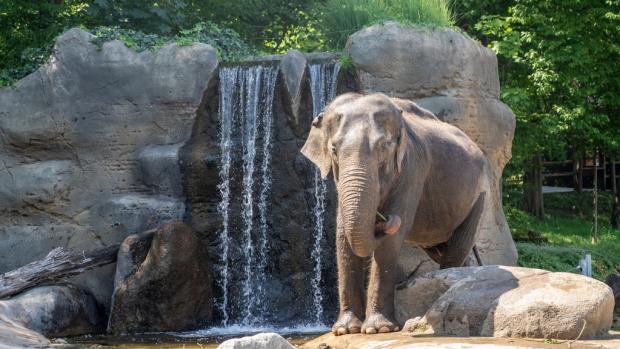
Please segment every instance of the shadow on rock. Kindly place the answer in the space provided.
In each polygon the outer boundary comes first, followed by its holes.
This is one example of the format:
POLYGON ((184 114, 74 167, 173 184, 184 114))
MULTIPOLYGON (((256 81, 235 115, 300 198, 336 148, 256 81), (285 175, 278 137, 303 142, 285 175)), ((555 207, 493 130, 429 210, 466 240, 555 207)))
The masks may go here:
POLYGON ((112 306, 107 332, 117 334, 162 331, 177 331, 193 329, 202 325, 211 319, 212 309, 212 275, 194 232, 183 222, 174 222, 164 226, 160 229, 129 236, 123 243, 119 251, 112 306))

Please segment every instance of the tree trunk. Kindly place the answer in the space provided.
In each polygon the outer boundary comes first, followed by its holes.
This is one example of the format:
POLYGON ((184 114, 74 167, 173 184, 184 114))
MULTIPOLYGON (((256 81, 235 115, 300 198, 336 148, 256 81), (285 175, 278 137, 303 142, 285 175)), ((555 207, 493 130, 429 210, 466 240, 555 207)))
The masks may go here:
POLYGON ((595 153, 594 160, 593 183, 593 222, 591 236, 593 244, 598 243, 598 216, 597 212, 598 200, 597 194, 598 190, 597 176, 598 170, 597 164, 598 160, 598 149, 595 153))
POLYGON ((64 280, 65 278, 79 274, 89 269, 100 266, 116 262, 118 250, 120 245, 115 245, 86 252, 80 251, 73 251, 63 248, 54 248, 45 258, 30 263, 24 266, 4 274, 0 276, 0 299, 14 295, 26 289, 45 283, 53 283, 64 280))
POLYGON ((611 160, 612 169, 611 173, 612 177, 613 189, 614 196, 610 222, 612 227, 616 229, 620 229, 620 178, 617 178, 616 169, 616 165, 615 160, 611 160))
POLYGON ((542 175, 542 156, 539 154, 533 157, 530 168, 525 171, 524 178, 524 187, 523 210, 539 218, 544 218, 544 211, 542 187, 543 176, 542 175))
POLYGON ((583 177, 584 179, 583 173, 584 161, 582 155, 579 160, 578 179, 577 192, 580 193, 583 191, 583 177))

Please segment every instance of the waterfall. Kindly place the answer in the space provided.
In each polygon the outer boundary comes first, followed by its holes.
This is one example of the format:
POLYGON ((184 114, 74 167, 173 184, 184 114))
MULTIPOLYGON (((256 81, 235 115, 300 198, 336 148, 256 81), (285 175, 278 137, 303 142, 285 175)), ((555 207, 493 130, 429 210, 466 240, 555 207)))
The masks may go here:
MULTIPOLYGON (((321 243, 324 239, 324 234, 325 228, 324 223, 325 201, 327 194, 327 187, 326 182, 321 178, 319 168, 314 168, 314 201, 313 214, 314 218, 313 243, 311 257, 314 262, 314 273, 311 284, 313 299, 314 319, 314 323, 318 325, 322 324, 323 314, 323 293, 320 286, 322 279, 322 272, 321 243)), ((322 112, 325 107, 336 95, 337 79, 340 67, 338 63, 318 63, 309 65, 310 74, 311 90, 313 101, 313 115, 315 116, 322 112)))
POLYGON ((220 144, 221 157, 218 188, 221 198, 217 211, 222 219, 222 225, 219 235, 221 252, 219 286, 223 292, 218 307, 222 315, 222 325, 229 326, 231 321, 238 325, 253 325, 261 322, 261 317, 265 309, 265 292, 263 284, 266 274, 268 250, 268 226, 267 221, 269 196, 271 185, 271 153, 273 108, 277 71, 277 66, 250 66, 220 67, 219 106, 220 144), (231 230, 230 221, 231 173, 230 169, 235 153, 232 145, 235 138, 241 139, 241 160, 242 164, 241 217, 242 226, 236 231, 231 230), (236 268, 231 268, 232 261, 229 252, 233 244, 231 234, 240 245, 242 264, 241 287, 232 287, 231 274, 236 268), (255 204, 258 209, 258 230, 255 229, 255 204), (230 305, 234 293, 236 308, 230 305), (255 181, 255 176, 260 176, 260 180, 255 181), (258 204, 255 199, 258 192, 258 204))
POLYGON ((224 326, 228 326, 229 316, 229 297, 228 293, 229 273, 229 267, 228 263, 229 253, 229 217, 230 195, 230 178, 229 178, 231 162, 231 135, 233 108, 232 99, 235 80, 237 80, 238 70, 232 69, 221 69, 220 74, 219 108, 220 122, 220 151, 221 155, 218 190, 221 196, 221 200, 217 207, 219 215, 222 217, 222 228, 219 234, 222 252, 221 257, 222 264, 220 269, 221 275, 219 279, 219 286, 222 290, 222 300, 218 305, 222 315, 222 321, 224 326))

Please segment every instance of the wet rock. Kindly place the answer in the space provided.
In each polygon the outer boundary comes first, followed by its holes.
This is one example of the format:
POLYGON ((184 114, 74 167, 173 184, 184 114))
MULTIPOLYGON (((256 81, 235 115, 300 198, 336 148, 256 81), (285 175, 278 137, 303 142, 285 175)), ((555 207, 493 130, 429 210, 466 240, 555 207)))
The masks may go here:
POLYGON ((211 271, 204 262, 206 258, 193 231, 181 221, 167 224, 158 230, 130 236, 123 243, 119 251, 112 306, 107 331, 113 334, 165 331, 177 331, 193 329, 206 324, 212 317, 212 280, 211 271))
POLYGON ((404 330, 417 334, 466 336, 551 338, 558 339, 593 338, 607 333, 611 325, 614 303, 613 295, 610 288, 601 282, 581 275, 566 273, 554 273, 543 270, 513 267, 483 266, 446 269, 425 274, 416 278, 411 278, 407 284, 397 289, 395 298, 396 318, 401 323, 405 323, 404 330))
MULTIPOLYGON (((449 29, 436 29, 416 28, 391 22, 361 29, 349 38, 346 50, 355 63, 362 91, 367 92, 382 92, 390 96, 410 99, 437 115, 440 119, 458 127, 477 143, 490 160, 492 168, 487 175, 491 184, 492 200, 486 200, 476 244, 485 264, 516 265, 517 253, 501 204, 500 179, 504 166, 511 157, 511 148, 515 125, 515 117, 511 110, 499 100, 499 81, 496 56, 493 52, 463 35, 449 29)), ((424 270, 430 264, 436 266, 419 248, 408 251, 417 255, 418 263, 408 267, 408 274, 423 263, 424 270)))
POLYGON ((67 284, 65 285, 41 286, 26 291, 12 298, 0 301, 0 329, 0 333, 15 333, 18 337, 42 343, 47 343, 44 336, 65 336, 100 333, 105 329, 105 323, 102 311, 91 294, 74 285, 67 284))
POLYGON ((285 339, 281 336, 275 333, 262 333, 257 335, 234 339, 227 340, 218 346, 218 349, 294 349, 294 347, 285 339))

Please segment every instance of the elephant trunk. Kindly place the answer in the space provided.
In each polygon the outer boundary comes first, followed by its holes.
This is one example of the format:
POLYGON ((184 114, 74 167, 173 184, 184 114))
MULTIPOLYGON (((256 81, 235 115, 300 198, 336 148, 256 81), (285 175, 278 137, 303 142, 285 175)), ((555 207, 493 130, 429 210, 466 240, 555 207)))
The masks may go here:
POLYGON ((358 163, 352 166, 350 164, 341 168, 340 179, 338 184, 339 202, 341 208, 344 230, 349 243, 354 254, 360 257, 367 257, 372 254, 378 243, 375 237, 375 217, 377 208, 379 204, 379 192, 378 179, 373 177, 367 166, 358 163))

